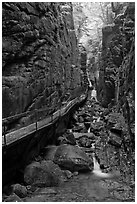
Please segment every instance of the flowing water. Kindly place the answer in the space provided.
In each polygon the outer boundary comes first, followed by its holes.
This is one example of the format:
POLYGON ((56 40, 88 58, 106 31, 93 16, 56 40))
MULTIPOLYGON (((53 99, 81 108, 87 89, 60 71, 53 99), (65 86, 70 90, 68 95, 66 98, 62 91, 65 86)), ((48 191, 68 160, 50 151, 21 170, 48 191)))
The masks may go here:
MULTIPOLYGON (((60 186, 58 187, 54 187, 38 188, 31 192, 27 197, 22 200, 25 202, 126 202, 134 202, 134 189, 129 184, 129 182, 125 183, 124 179, 129 177, 127 175, 122 181, 122 175, 119 170, 118 172, 114 171, 112 173, 111 168, 115 171, 115 165, 120 170, 124 171, 124 166, 122 167, 123 163, 126 167, 125 162, 120 161, 120 156, 121 158, 119 151, 121 150, 116 150, 114 147, 107 145, 105 140, 107 137, 97 137, 97 142, 93 143, 91 148, 96 150, 88 156, 93 158, 94 168, 92 172, 83 173, 79 173, 74 175, 60 186), (99 158, 105 158, 104 163, 106 162, 110 168, 103 170, 100 165, 97 155, 98 151, 99 151, 99 158), (99 150, 98 149, 99 145, 99 150), (117 157, 118 154, 118 159, 117 157)), ((100 122, 100 117, 96 117, 93 123, 100 122)), ((90 126, 87 131, 89 133, 92 131, 90 126)), ((72 128, 68 130, 72 133, 72 128)))
POLYGON ((103 173, 102 171, 99 164, 96 159, 94 153, 93 154, 94 170, 91 172, 85 173, 81 173, 75 176, 63 184, 63 185, 59 187, 49 188, 55 191, 55 193, 47 194, 47 192, 44 188, 39 190, 39 194, 37 195, 32 195, 31 198, 26 199, 25 201, 30 202, 49 202, 47 201, 54 202, 74 202, 72 201, 78 202, 76 201, 83 202, 91 202, 110 201, 119 201, 119 199, 111 197, 108 191, 108 186, 106 182, 106 178, 109 179, 110 175, 111 174, 103 173), (45 194, 42 192, 46 192, 45 194))
MULTIPOLYGON (((100 165, 97 160, 96 157, 95 153, 92 153, 91 157, 92 156, 94 164, 94 169, 92 172, 84 173, 80 173, 62 184, 62 186, 58 187, 50 187, 49 190, 52 193, 47 193, 47 188, 42 188, 38 190, 38 195, 34 193, 34 195, 31 195, 31 199, 30 197, 23 201, 32 202, 74 202, 72 201, 79 202, 114 202, 118 201, 117 202, 121 201, 121 197, 117 195, 116 196, 113 194, 117 187, 119 188, 123 188, 123 185, 119 180, 120 175, 116 175, 116 174, 102 172, 100 165)), ((93 147, 91 148, 95 147, 95 143, 93 143, 93 147)))

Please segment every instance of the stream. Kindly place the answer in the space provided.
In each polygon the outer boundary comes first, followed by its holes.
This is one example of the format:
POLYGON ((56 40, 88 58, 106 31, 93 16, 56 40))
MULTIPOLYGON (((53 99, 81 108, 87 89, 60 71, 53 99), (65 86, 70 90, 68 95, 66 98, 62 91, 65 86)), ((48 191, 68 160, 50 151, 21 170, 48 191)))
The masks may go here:
MULTIPOLYGON (((85 148, 88 156, 93 158, 94 167, 93 171, 87 172, 74 172, 71 177, 66 180, 61 186, 56 187, 32 188, 25 198, 22 199, 23 202, 86 202, 134 202, 134 167, 133 154, 129 160, 129 157, 122 147, 120 148, 114 145, 108 144, 108 136, 104 121, 103 121, 102 117, 104 109, 97 103, 93 102, 92 106, 90 101, 88 100, 85 105, 81 108, 75 114, 75 120, 78 121, 78 117, 82 122, 83 119, 79 113, 87 113, 87 115, 91 115, 92 121, 92 125, 88 121, 87 130, 83 129, 81 130, 82 134, 89 133, 93 131, 93 127, 92 126, 98 124, 99 128, 95 126, 94 133, 96 133, 96 138, 91 147, 85 148), (101 125, 102 129, 99 129, 101 125), (90 110, 90 112, 87 111, 90 110)), ((76 131, 74 122, 73 120, 71 130, 69 126, 69 131, 74 134, 76 131)), ((77 146, 79 146, 79 142, 77 139, 77 146)))

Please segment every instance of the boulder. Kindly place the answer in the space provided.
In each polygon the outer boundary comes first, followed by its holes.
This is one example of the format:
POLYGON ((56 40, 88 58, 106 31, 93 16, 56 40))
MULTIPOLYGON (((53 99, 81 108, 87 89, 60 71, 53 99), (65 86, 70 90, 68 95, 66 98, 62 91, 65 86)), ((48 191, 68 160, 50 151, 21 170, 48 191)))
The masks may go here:
POLYGON ((57 186, 61 184, 64 180, 64 177, 62 171, 57 164, 56 164, 49 160, 48 161, 44 160, 41 162, 34 162, 28 165, 25 170, 24 175, 24 180, 26 184, 31 185, 37 186, 40 187, 44 187, 57 186))
POLYGON ((79 173, 77 171, 73 173, 73 176, 77 176, 79 173))
POLYGON ((126 126, 124 117, 123 116, 121 113, 110 113, 108 116, 107 126, 110 130, 112 128, 121 129, 121 131, 123 127, 124 128, 126 126))
POLYGON ((3 201, 5 202, 24 202, 14 193, 12 194, 7 198, 3 201))
POLYGON ((94 133, 101 131, 104 127, 104 123, 102 121, 98 121, 100 122, 91 123, 90 130, 94 133))
POLYGON ((92 143, 96 142, 91 138, 90 138, 86 135, 84 135, 80 137, 78 141, 79 146, 84 147, 92 147, 92 143))
POLYGON ((87 132, 87 130, 84 124, 85 123, 78 123, 73 127, 73 131, 76 132, 81 132, 82 133, 87 132))
POLYGON ((108 143, 112 145, 117 147, 121 147, 122 143, 122 139, 117 135, 111 132, 109 132, 109 138, 108 143))
POLYGON ((27 188, 26 187, 19 184, 14 184, 12 185, 13 191, 14 193, 21 198, 23 198, 27 196, 27 188))
POLYGON ((81 123, 85 122, 84 121, 83 117, 81 116, 79 116, 78 121, 81 123))
POLYGON ((73 173, 72 172, 68 170, 64 170, 63 172, 65 177, 68 179, 71 179, 69 178, 73 177, 73 173))
POLYGON ((95 152, 95 142, 94 144, 93 142, 92 147, 89 148, 85 147, 78 147, 83 151, 88 155, 89 155, 94 152, 95 152))
POLYGON ((58 138, 59 144, 65 144, 76 145, 76 140, 73 134, 73 133, 67 131, 67 132, 63 134, 63 135, 58 138))
POLYGON ((54 158, 54 162, 60 166, 61 168, 69 170, 72 172, 77 171, 88 170, 93 170, 93 163, 92 159, 91 159, 87 156, 85 152, 83 152, 80 148, 76 146, 68 145, 64 144, 64 145, 59 146, 57 150, 56 151, 54 158))
POLYGON ((90 132, 91 133, 83 133, 73 132, 74 136, 77 140, 79 139, 84 135, 93 140, 96 139, 96 135, 95 137, 94 133, 90 132))

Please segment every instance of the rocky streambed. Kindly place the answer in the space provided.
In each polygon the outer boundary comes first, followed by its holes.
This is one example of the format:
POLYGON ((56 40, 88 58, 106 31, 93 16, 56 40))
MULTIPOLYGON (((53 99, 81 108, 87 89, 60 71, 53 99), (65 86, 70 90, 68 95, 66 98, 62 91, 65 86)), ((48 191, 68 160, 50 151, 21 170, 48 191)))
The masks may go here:
POLYGON ((103 201, 110 202, 133 202, 134 200, 135 179, 134 164, 135 160, 134 151, 129 148, 128 141, 128 137, 126 129, 126 124, 122 115, 111 110, 102 108, 99 104, 93 101, 87 100, 86 104, 75 112, 68 128, 64 133, 58 137, 56 143, 42 149, 40 155, 26 167, 23 173, 23 177, 22 182, 3 187, 3 202, 61 202, 99 202, 103 201))

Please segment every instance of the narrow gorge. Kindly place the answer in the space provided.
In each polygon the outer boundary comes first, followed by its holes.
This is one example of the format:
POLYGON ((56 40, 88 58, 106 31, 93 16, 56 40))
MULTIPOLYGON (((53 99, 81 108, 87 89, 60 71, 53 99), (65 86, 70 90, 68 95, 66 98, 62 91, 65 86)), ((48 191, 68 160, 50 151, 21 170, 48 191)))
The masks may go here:
POLYGON ((3 182, 2 201, 7 202, 112 202, 135 202, 135 196, 135 2, 16 2, 2 2, 2 9, 2 165, 2 178, 3 182))

